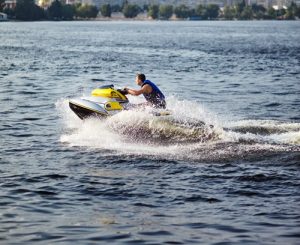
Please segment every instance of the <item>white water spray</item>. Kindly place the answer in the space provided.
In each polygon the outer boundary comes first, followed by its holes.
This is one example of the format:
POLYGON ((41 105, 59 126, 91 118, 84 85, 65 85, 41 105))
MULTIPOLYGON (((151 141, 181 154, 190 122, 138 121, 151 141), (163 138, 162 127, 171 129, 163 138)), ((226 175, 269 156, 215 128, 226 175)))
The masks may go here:
POLYGON ((213 159, 243 155, 245 152, 268 151, 274 152, 279 151, 300 150, 299 142, 300 136, 300 124, 291 122, 281 122, 269 120, 245 120, 229 122, 224 122, 201 105, 192 101, 182 101, 178 100, 174 97, 169 97, 168 104, 172 115, 164 117, 155 117, 145 110, 141 111, 123 111, 105 120, 100 120, 95 118, 82 121, 69 109, 67 100, 61 100, 56 103, 56 107, 61 115, 65 130, 60 139, 61 142, 72 147, 73 146, 112 151, 118 154, 130 154, 156 157, 165 157, 175 159, 187 158, 196 160, 203 159, 213 159))

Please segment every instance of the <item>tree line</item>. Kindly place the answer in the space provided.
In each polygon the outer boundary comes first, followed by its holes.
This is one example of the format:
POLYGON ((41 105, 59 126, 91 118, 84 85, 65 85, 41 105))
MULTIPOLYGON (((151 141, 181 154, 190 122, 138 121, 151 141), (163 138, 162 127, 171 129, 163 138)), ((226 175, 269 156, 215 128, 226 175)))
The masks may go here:
POLYGON ((300 6, 298 7, 293 1, 291 4, 287 9, 279 9, 277 10, 272 7, 266 9, 264 6, 255 4, 250 5, 246 5, 244 1, 241 2, 231 7, 227 6, 225 6, 222 12, 219 16, 221 18, 229 20, 235 19, 242 20, 265 19, 283 19, 292 20, 296 19, 296 17, 300 18, 300 6))
POLYGON ((128 4, 125 0, 124 6, 105 4, 98 9, 96 6, 78 3, 73 5, 65 4, 62 1, 58 0, 53 1, 47 9, 42 8, 36 5, 34 0, 18 0, 15 9, 9 9, 4 7, 5 0, 0 0, 0 11, 7 13, 10 18, 14 18, 18 20, 30 21, 35 20, 70 20, 77 19, 96 18, 100 12, 102 16, 110 18, 113 12, 122 12, 125 18, 134 18, 141 13, 147 13, 148 18, 167 20, 174 16, 179 19, 204 20, 211 20, 220 19, 231 20, 236 19, 241 20, 264 19, 295 19, 296 17, 300 18, 300 8, 294 2, 286 9, 275 10, 273 7, 266 9, 264 6, 255 4, 247 5, 244 0, 232 6, 226 6, 222 9, 217 5, 213 4, 203 5, 199 5, 194 8, 190 8, 183 4, 179 6, 165 5, 146 5, 142 7, 135 4, 128 4))
POLYGON ((1 1, 0 4, 0 12, 2 11, 7 14, 10 18, 18 20, 26 21, 49 20, 62 20, 85 19, 96 18, 99 12, 96 6, 78 3, 74 4, 75 5, 65 4, 58 0, 54 0, 49 7, 45 9, 35 4, 35 0, 17 0, 16 7, 13 9, 2 7, 1 11, 1 1))
POLYGON ((298 7, 293 1, 287 9, 283 9, 275 10, 272 6, 268 9, 261 5, 256 4, 248 5, 246 4, 245 0, 241 0, 240 2, 232 6, 226 6, 221 9, 217 4, 199 5, 194 8, 190 8, 183 4, 178 6, 166 5, 146 5, 142 8, 135 4, 126 4, 118 9, 114 5, 112 8, 109 4, 101 5, 100 10, 103 17, 111 17, 112 12, 117 9, 123 12, 125 18, 134 18, 140 13, 147 12, 147 16, 153 19, 161 19, 165 20, 170 19, 174 14, 177 19, 207 20, 211 20, 220 19, 231 20, 235 19, 240 20, 267 19, 295 19, 296 17, 300 18, 300 6, 298 7))

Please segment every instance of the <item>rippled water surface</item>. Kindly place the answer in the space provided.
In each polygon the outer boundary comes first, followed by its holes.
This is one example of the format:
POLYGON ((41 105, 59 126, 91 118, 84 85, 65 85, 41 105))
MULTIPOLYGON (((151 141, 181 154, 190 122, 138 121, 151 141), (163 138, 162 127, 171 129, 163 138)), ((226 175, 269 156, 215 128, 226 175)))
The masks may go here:
MULTIPOLYGON (((0 244, 258 244, 299 244, 300 230, 300 96, 300 26, 298 21, 292 22, 128 22, 68 22, 0 23, 0 196, 0 244), (166 96, 171 116, 159 118, 151 116, 147 111, 125 111, 103 121, 97 119, 79 120, 68 107, 68 99, 88 95, 93 88, 113 83, 118 87, 135 87, 134 78, 137 72, 144 72, 149 79, 158 84, 166 96)), ((128 97, 135 104, 143 98, 128 97)))

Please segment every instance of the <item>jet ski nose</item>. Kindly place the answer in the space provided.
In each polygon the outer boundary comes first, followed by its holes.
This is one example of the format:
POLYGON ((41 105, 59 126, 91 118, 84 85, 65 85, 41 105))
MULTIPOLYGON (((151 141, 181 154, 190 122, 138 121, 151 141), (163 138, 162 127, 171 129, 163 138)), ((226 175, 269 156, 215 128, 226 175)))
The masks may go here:
POLYGON ((81 99, 71 99, 73 100, 69 100, 69 106, 74 113, 81 119, 86 119, 86 118, 94 116, 99 117, 106 117, 108 114, 106 110, 99 104, 87 100, 81 99))

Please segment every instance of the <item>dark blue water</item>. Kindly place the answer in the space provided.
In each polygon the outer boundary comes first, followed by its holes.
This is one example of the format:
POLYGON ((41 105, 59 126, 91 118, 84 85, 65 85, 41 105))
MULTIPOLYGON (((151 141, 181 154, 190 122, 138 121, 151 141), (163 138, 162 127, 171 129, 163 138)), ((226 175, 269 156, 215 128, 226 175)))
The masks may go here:
MULTIPOLYGON (((253 244, 299 244, 300 228, 300 96, 300 22, 218 22, 72 22, 0 23, 0 30, 0 223, 0 244, 253 244), (149 79, 158 84, 167 97, 168 108, 173 112, 171 118, 154 118, 146 112, 123 112, 104 121, 92 119, 82 122, 68 109, 68 98, 86 95, 97 86, 114 83, 118 87, 135 87, 134 80, 136 72, 144 72, 149 79), (200 127, 201 121, 214 127, 200 127)), ((129 97, 134 104, 143 98, 129 97)))

